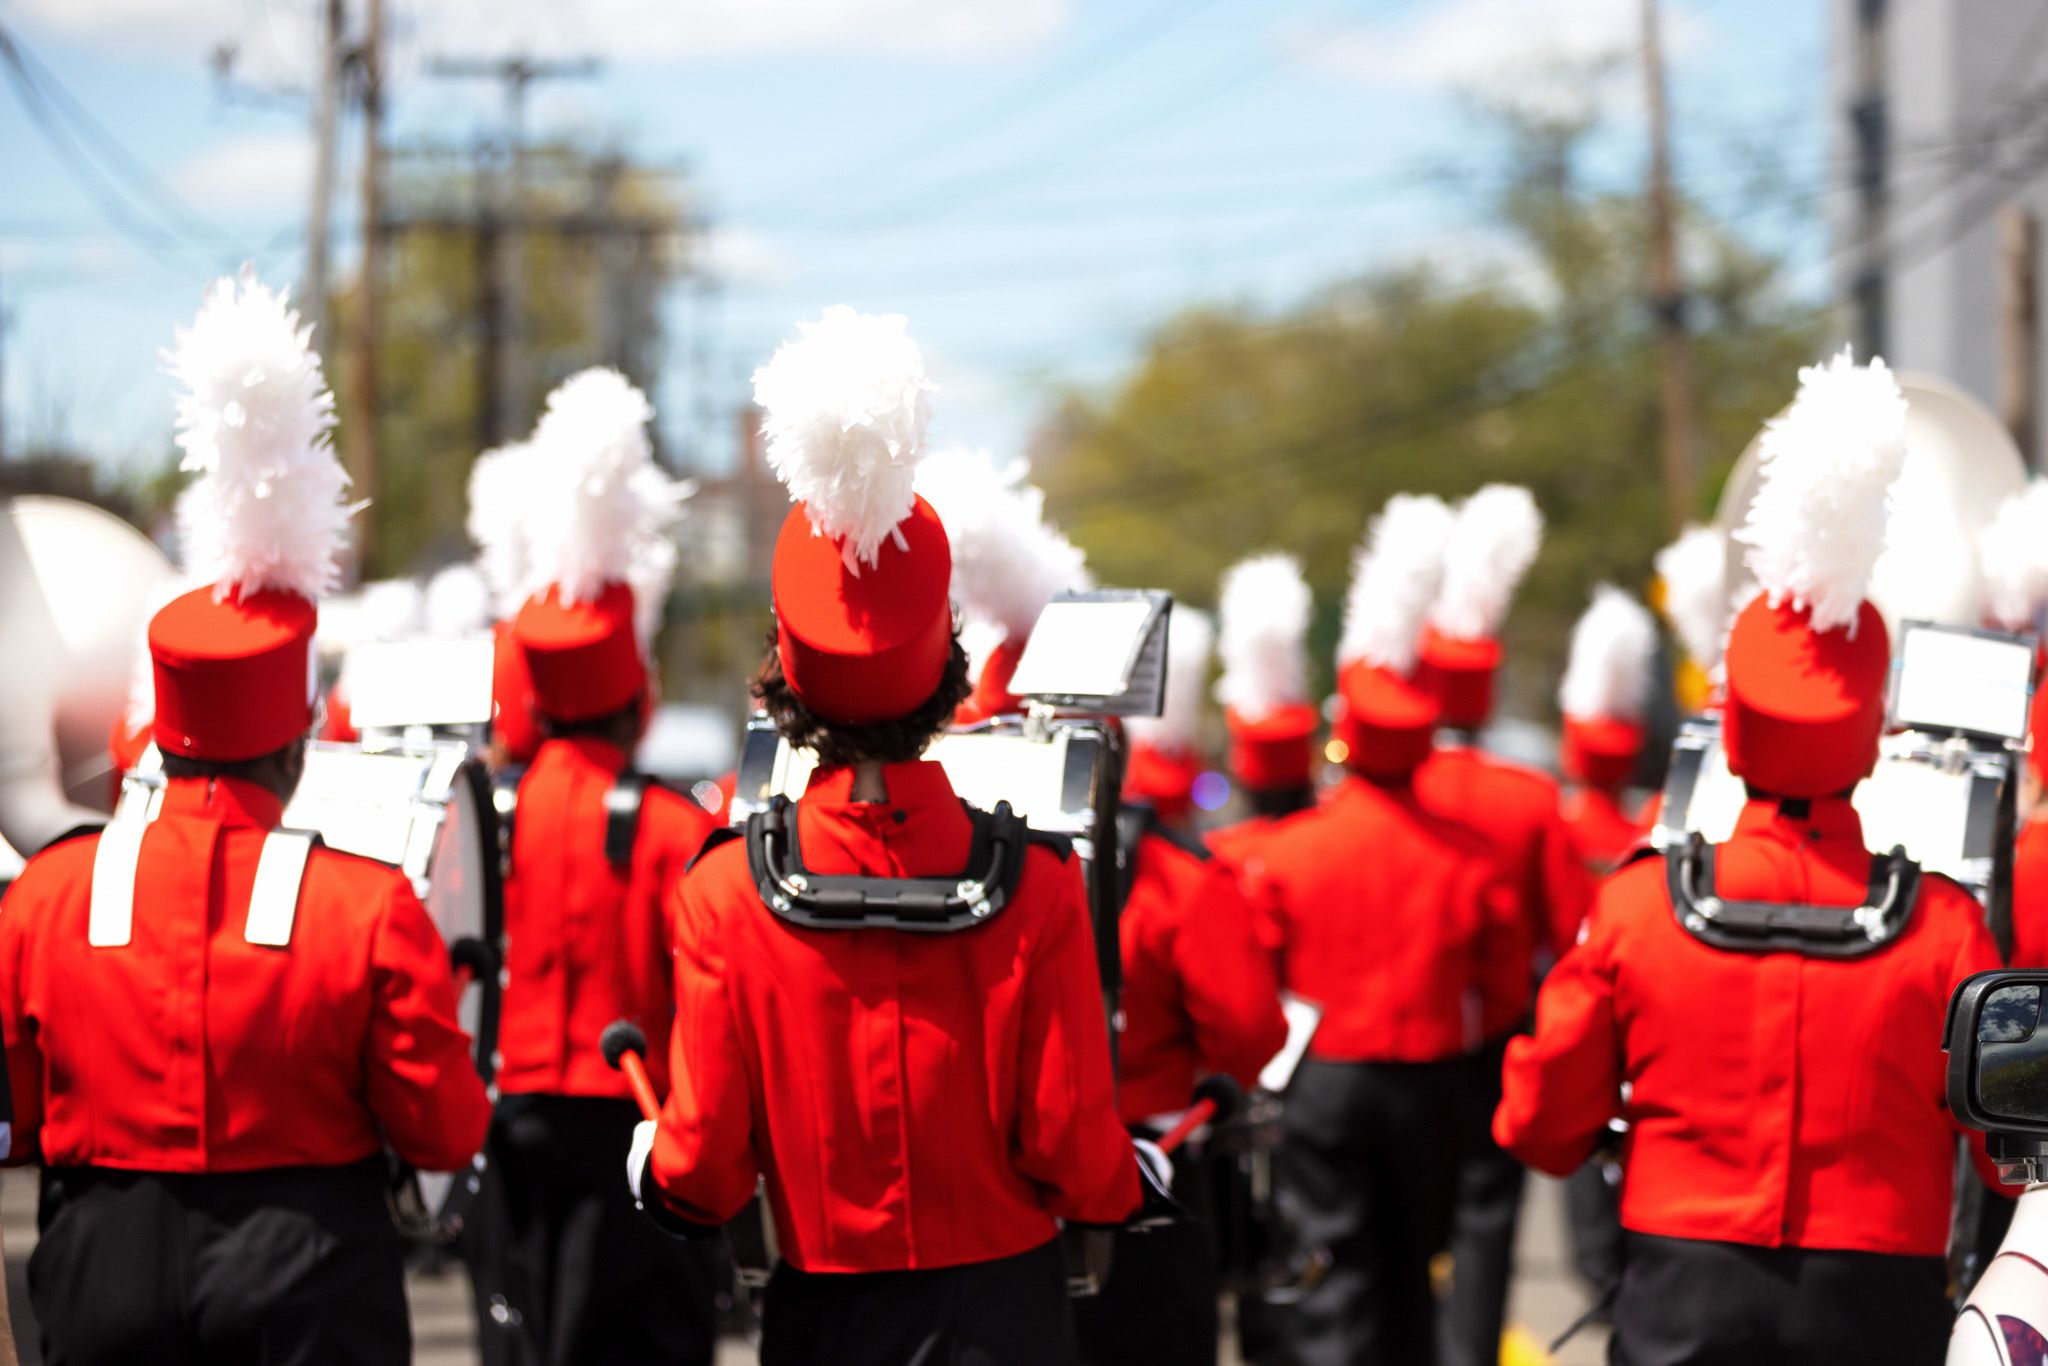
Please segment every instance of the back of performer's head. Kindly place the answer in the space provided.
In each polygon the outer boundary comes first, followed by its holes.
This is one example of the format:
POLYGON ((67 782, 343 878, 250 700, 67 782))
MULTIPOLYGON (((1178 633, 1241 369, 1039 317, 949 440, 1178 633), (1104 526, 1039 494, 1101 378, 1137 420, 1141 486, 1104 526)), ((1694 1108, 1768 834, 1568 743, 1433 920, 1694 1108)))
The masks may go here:
POLYGON ((1857 367, 1846 350, 1832 362, 1800 371, 1800 389, 1791 409, 1768 425, 1760 445, 1762 483, 1736 540, 1748 546, 1745 559, 1761 591, 1736 617, 1727 646, 1723 742, 1731 771, 1755 792, 1794 799, 1827 796, 1851 790, 1876 764, 1884 721, 1890 647, 1884 620, 1866 597, 1873 569, 1885 545, 1891 487, 1904 467, 1906 400, 1881 359, 1857 367))
POLYGON ((871 316, 839 305, 800 325, 800 340, 784 344, 754 376, 768 462, 795 500, 776 543, 771 574, 775 627, 754 692, 789 742, 814 749, 822 766, 914 760, 945 727, 972 689, 950 602, 951 546, 939 515, 914 489, 915 468, 923 457, 931 385, 901 315, 871 316))
POLYGON ((1421 680, 1418 644, 1424 618, 1435 599, 1442 575, 1444 546, 1453 524, 1453 512, 1435 496, 1396 494, 1385 505, 1356 554, 1338 651, 1338 702, 1332 728, 1334 751, 1354 773, 1385 784, 1405 781, 1429 754, 1441 715, 1438 696, 1421 680))

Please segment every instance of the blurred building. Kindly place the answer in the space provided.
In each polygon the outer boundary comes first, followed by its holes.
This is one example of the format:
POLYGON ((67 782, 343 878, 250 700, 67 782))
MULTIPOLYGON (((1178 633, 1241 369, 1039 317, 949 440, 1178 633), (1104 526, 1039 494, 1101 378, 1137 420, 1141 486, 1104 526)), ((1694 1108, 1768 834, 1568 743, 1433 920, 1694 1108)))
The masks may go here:
POLYGON ((2041 395, 2048 380, 2037 335, 2040 219, 2048 214, 2048 4, 2020 0, 1829 0, 1833 257, 1839 295, 1847 305, 1848 334, 1862 355, 1881 354, 1893 364, 1950 378, 2001 414, 2038 468, 2041 462, 2041 395))

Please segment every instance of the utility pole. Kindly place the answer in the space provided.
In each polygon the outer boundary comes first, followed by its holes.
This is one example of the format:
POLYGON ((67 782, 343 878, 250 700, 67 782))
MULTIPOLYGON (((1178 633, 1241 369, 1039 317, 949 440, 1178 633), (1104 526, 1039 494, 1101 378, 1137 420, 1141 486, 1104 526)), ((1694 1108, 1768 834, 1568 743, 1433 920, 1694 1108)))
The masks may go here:
POLYGON ((496 323, 491 332, 494 410, 491 416, 491 445, 515 440, 527 424, 525 293, 525 252, 528 223, 526 188, 525 104, 529 88, 539 80, 589 78, 600 70, 596 58, 549 61, 514 55, 503 59, 437 58, 429 65, 430 74, 446 78, 484 78, 500 81, 505 94, 506 164, 502 201, 496 213, 496 323))
POLYGON ((316 112, 316 156, 304 280, 300 293, 301 320, 313 327, 315 349, 324 349, 328 340, 326 329, 329 233, 342 79, 343 0, 323 0, 324 20, 321 38, 321 63, 316 112))
POLYGON ((1690 346, 1685 317, 1685 296, 1679 276, 1664 67, 1661 49, 1659 0, 1641 0, 1644 70, 1651 148, 1648 195, 1650 239, 1649 287, 1658 340, 1660 375, 1661 454, 1670 529, 1675 536, 1693 518, 1695 477, 1692 440, 1694 424, 1690 346))
POLYGON ((2010 204, 2001 212, 1999 226, 2001 265, 2000 314, 2001 329, 2001 417, 2030 468, 2040 468, 2037 432, 2039 355, 2039 306, 2036 264, 2038 253, 2038 220, 2021 205, 2010 204))
POLYGON ((361 199, 361 253, 349 418, 348 464, 354 498, 374 504, 356 523, 354 557, 358 581, 367 573, 374 552, 375 498, 377 493, 379 393, 378 370, 378 293, 382 230, 381 124, 382 120, 381 59, 383 0, 367 0, 367 26, 357 57, 364 122, 364 144, 361 199))

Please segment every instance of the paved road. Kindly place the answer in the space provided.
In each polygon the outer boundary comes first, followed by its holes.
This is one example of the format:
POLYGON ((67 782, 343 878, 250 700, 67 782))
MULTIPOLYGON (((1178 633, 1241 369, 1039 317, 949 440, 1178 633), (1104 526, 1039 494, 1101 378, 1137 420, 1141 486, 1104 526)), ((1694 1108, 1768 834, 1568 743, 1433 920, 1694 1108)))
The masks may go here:
MULTIPOLYGON (((1511 1318, 1521 1331, 1503 1354, 1503 1366, 1601 1366, 1605 1359, 1605 1330, 1587 1329, 1552 1359, 1540 1349, 1584 1310, 1587 1296, 1569 1273, 1562 1232, 1562 1189, 1557 1183, 1539 1177, 1530 1183, 1518 1251, 1518 1276, 1511 1304, 1511 1318)), ((441 1274, 411 1276, 408 1287, 413 1305, 416 1366, 477 1366, 473 1314, 465 1272, 453 1263, 441 1274)), ((35 1242, 36 1177, 33 1172, 11 1170, 0 1175, 0 1239, 4 1239, 9 1300, 14 1309, 17 1342, 23 1366, 40 1366, 34 1323, 27 1310, 24 1267, 35 1242)), ((746 1344, 730 1340, 721 1346, 719 1366, 753 1366, 757 1358, 746 1344)), ((1241 1366, 1227 1346, 1218 1366, 1241 1366)))

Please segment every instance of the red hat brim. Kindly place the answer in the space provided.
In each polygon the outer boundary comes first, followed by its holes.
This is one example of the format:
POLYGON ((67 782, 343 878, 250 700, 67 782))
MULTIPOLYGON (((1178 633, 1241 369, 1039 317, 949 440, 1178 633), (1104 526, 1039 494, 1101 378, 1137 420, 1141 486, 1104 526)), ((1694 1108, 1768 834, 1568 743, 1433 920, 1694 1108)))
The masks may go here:
POLYGON ((1587 786, 1610 790, 1624 785, 1633 774, 1646 738, 1642 725, 1610 717, 1580 718, 1566 715, 1562 728, 1561 763, 1567 776, 1587 786))
POLYGON ((534 710, 543 716, 566 721, 592 720, 618 712, 641 695, 648 680, 634 625, 634 596, 627 584, 608 582, 594 601, 563 602, 558 585, 527 601, 514 619, 512 633, 530 679, 534 710))
POLYGON ((1494 679, 1502 656, 1499 641, 1489 638, 1466 640, 1444 636, 1432 625, 1425 626, 1419 645, 1418 682, 1436 697, 1441 708, 1440 723, 1462 729, 1477 729, 1484 726, 1492 712, 1494 679))
POLYGON ((1230 766, 1239 781, 1252 788, 1275 789, 1297 787, 1310 783, 1313 770, 1313 739, 1319 721, 1315 709, 1305 704, 1278 708, 1255 720, 1248 720, 1233 709, 1226 709, 1225 718, 1231 739, 1230 766))
POLYGON ((1397 778, 1412 773, 1429 754, 1440 715, 1438 699, 1416 682, 1382 667, 1355 662, 1339 671, 1339 695, 1343 703, 1332 733, 1344 748, 1344 764, 1357 771, 1375 777, 1397 778))

